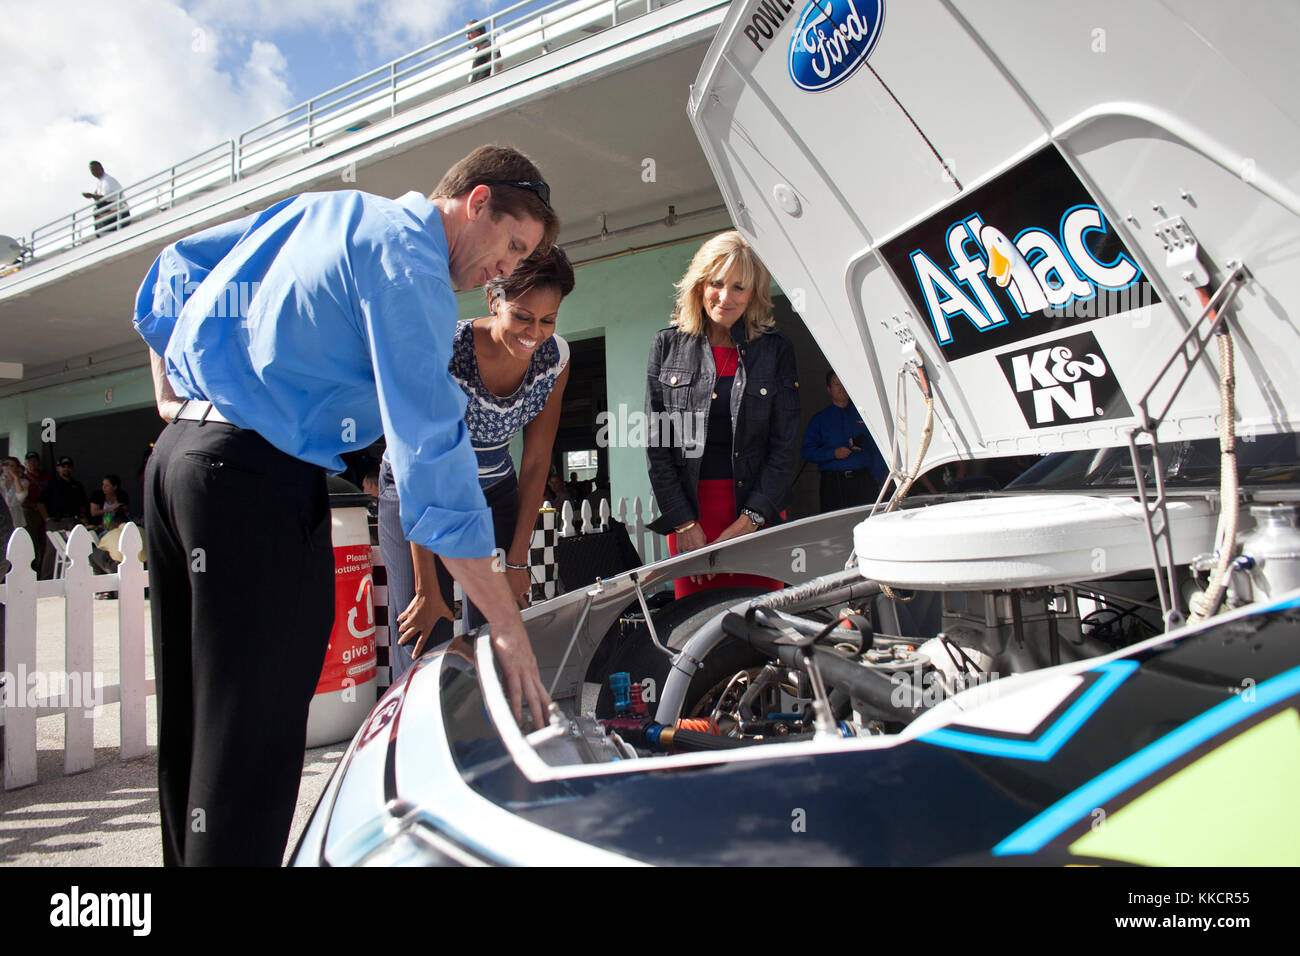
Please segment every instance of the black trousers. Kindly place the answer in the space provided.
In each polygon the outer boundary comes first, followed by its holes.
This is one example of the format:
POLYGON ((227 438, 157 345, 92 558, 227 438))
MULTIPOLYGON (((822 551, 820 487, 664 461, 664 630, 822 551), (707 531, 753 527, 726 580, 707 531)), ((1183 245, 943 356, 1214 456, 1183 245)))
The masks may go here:
POLYGON ((178 421, 168 426, 157 441, 146 475, 146 539, 152 612, 158 727, 158 758, 164 865, 280 865, 290 830, 302 768, 308 710, 321 671, 333 618, 333 557, 324 470, 280 452, 255 433, 221 423, 178 421))
MULTIPOLYGON (((409 546, 400 522, 400 502, 389 463, 386 458, 381 466, 378 498, 380 546, 386 570, 387 586, 390 670, 393 683, 413 665, 413 642, 399 646, 397 618, 415 596, 414 569, 409 546)), ((486 503, 492 512, 496 548, 506 553, 512 543, 519 512, 518 478, 513 474, 484 491, 486 503)), ((449 609, 454 606, 454 579, 439 557, 436 561, 439 590, 449 609)), ((466 598, 463 603, 462 617, 466 631, 482 626, 487 620, 475 605, 466 598)))
POLYGON ((824 470, 820 472, 820 509, 823 513, 874 502, 879 492, 879 485, 867 470, 860 469, 851 471, 830 471, 824 470))

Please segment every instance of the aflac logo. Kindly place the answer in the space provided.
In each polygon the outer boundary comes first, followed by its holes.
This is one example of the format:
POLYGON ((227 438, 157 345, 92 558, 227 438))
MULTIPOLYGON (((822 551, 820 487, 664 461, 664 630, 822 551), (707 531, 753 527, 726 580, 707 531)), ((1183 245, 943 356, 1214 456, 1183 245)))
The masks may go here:
POLYGON ((884 14, 884 0, 811 0, 798 20, 791 41, 789 57, 789 70, 792 81, 801 89, 812 92, 828 90, 840 84, 854 74, 866 60, 880 36, 884 14))

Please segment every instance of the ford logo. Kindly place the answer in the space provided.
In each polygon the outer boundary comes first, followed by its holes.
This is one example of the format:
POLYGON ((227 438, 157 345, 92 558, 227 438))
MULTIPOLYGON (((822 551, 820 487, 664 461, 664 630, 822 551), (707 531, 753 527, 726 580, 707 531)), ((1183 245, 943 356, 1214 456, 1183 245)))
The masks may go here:
POLYGON ((811 0, 798 20, 791 41, 789 57, 789 73, 794 84, 805 91, 816 92, 831 89, 851 77, 865 62, 880 36, 884 13, 884 0, 811 0))

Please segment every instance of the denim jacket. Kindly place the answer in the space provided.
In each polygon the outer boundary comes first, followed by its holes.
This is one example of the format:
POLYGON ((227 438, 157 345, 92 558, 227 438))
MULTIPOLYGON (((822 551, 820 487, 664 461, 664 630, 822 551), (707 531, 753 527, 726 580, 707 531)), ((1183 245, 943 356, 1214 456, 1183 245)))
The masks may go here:
MULTIPOLYGON (((786 505, 796 472, 800 407, 794 351, 788 339, 778 332, 766 332, 749 342, 743 341, 744 323, 738 321, 730 332, 739 349, 739 363, 731 391, 733 481, 738 509, 750 509, 762 515, 768 523, 776 523, 786 505)), ((647 458, 651 482, 661 516, 648 527, 664 535, 699 516, 697 488, 716 371, 711 347, 705 335, 693 336, 670 327, 656 333, 648 362, 645 407, 647 418, 647 458)))

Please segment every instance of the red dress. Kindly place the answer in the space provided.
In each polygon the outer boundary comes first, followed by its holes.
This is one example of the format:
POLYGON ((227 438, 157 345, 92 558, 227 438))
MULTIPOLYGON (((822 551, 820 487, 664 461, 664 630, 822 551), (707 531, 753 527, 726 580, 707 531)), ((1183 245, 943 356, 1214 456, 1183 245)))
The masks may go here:
MULTIPOLYGON (((699 511, 698 522, 710 544, 737 519, 739 512, 735 498, 734 480, 729 479, 701 479, 697 484, 699 511)), ((691 594, 708 589, 732 586, 748 586, 778 591, 786 586, 782 582, 762 576, 746 574, 718 574, 698 584, 685 576, 674 581, 675 597, 679 600, 691 594)), ((734 378, 738 367, 738 352, 736 348, 711 346, 718 379, 734 378)), ((669 534, 668 539, 669 552, 672 557, 678 554, 676 534, 669 534)))

